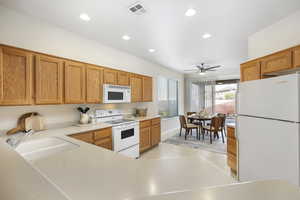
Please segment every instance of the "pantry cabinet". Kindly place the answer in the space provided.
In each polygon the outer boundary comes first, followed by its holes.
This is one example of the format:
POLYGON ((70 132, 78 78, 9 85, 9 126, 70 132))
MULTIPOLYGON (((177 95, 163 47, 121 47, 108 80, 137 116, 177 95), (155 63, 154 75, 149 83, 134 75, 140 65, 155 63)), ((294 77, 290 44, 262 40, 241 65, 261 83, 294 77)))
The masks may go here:
POLYGON ((63 60, 52 57, 40 55, 36 55, 35 58, 35 104, 63 104, 63 60))
POLYGON ((109 69, 104 69, 104 84, 108 84, 117 85, 118 79, 118 72, 117 70, 109 69))
POLYGON ((247 63, 241 64, 240 72, 241 74, 241 80, 242 82, 245 81, 257 80, 261 78, 261 70, 260 61, 252 61, 247 63))
POLYGON ((153 91, 152 84, 153 84, 152 81, 152 77, 143 76, 143 91, 142 89, 143 99, 141 99, 145 102, 152 102, 153 91))
POLYGON ((135 74, 131 74, 130 80, 131 88, 131 102, 142 102, 143 100, 143 77, 140 75, 135 74))
POLYGON ((153 119, 152 119, 140 121, 140 153, 141 153, 159 144, 161 140, 161 122, 160 118, 155 118, 153 119))
POLYGON ((293 67, 292 64, 292 50, 290 49, 277 53, 273 54, 262 59, 261 73, 264 74, 272 72, 277 72, 279 71, 291 69, 293 67))
POLYGON ((118 85, 129 86, 130 84, 130 73, 121 71, 118 71, 117 79, 117 83, 118 85))
POLYGON ((0 46, 0 105, 28 105, 32 103, 32 55, 31 53, 13 48, 3 47, 0 46))
POLYGON ((87 65, 86 70, 86 103, 102 103, 103 97, 103 69, 99 67, 95 66, 87 65))
POLYGON ((296 47, 293 49, 293 67, 298 68, 300 67, 300 46, 296 47))
POLYGON ((81 63, 77 62, 66 61, 65 64, 65 103, 70 104, 76 104, 85 103, 86 95, 86 82, 85 75, 86 77, 85 70, 85 65, 81 63))

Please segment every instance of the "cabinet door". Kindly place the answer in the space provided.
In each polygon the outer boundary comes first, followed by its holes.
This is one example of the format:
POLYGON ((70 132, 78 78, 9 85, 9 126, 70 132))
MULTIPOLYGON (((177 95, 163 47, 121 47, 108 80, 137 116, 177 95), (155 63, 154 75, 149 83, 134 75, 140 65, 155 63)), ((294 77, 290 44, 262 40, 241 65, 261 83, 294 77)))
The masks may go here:
POLYGON ((293 49, 293 62, 294 66, 292 67, 300 67, 300 46, 299 46, 293 49))
POLYGON ((95 145, 105 148, 109 150, 112 150, 112 138, 110 137, 108 138, 106 138, 101 140, 95 141, 95 145))
POLYGON ((257 80, 260 79, 261 75, 261 69, 260 62, 258 61, 252 61, 254 62, 250 62, 243 64, 241 64, 240 73, 241 71, 241 80, 242 82, 245 81, 257 80))
POLYGON ((104 70, 99 67, 93 66, 87 66, 86 71, 86 102, 89 103, 100 103, 102 102, 103 92, 103 85, 102 83, 103 71, 104 70))
POLYGON ((92 144, 94 143, 93 136, 94 133, 92 132, 88 132, 84 133, 80 133, 71 135, 69 136, 73 138, 76 139, 92 144))
POLYGON ((104 69, 104 84, 110 84, 117 85, 117 81, 118 71, 110 69, 104 69))
POLYGON ((161 126, 159 125, 154 125, 156 126, 152 126, 151 131, 151 145, 153 146, 159 144, 161 140, 161 126))
POLYGON ((0 47, 0 105, 27 105, 32 103, 32 56, 30 53, 20 50, 12 48, 0 47))
POLYGON ((147 127, 149 128, 141 128, 140 131, 140 152, 143 152, 151 147, 151 127, 147 127))
POLYGON ((73 104, 80 103, 85 103, 86 92, 85 87, 86 89, 85 78, 85 65, 81 63, 73 62, 65 62, 65 103, 73 104))
POLYGON ((130 83, 131 81, 131 101, 134 102, 142 102, 142 83, 143 81, 141 76, 137 75, 132 75, 131 78, 130 83))
POLYGON ((35 81, 36 96, 35 100, 36 104, 62 104, 63 102, 63 62, 62 60, 51 57, 44 56, 40 55, 36 55, 35 77, 35 81))
POLYGON ((119 71, 118 73, 117 82, 118 85, 122 85, 126 86, 130 85, 130 73, 126 72, 119 71))
POLYGON ((292 51, 290 50, 285 50, 287 51, 280 52, 263 58, 261 70, 262 74, 273 72, 277 72, 283 70, 291 69, 292 67, 292 51))
POLYGON ((143 77, 143 101, 146 102, 151 102, 152 100, 152 77, 143 77))

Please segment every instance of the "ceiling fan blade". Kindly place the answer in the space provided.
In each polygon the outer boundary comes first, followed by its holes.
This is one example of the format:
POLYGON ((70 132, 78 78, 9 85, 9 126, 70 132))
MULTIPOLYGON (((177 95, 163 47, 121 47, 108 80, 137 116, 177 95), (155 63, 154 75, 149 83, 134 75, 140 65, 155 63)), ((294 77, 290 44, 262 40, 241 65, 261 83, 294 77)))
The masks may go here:
POLYGON ((217 66, 209 67, 204 70, 209 70, 219 68, 222 66, 220 65, 217 66))
POLYGON ((200 70, 204 67, 197 65, 196 67, 200 70))
POLYGON ((205 70, 208 71, 218 71, 214 69, 208 69, 210 70, 205 70))

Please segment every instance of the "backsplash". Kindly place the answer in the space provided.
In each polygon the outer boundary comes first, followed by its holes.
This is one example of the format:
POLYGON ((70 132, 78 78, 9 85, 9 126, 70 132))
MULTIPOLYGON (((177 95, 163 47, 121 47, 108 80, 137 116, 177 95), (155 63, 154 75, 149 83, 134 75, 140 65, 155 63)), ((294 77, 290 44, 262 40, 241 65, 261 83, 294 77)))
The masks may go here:
POLYGON ((6 131, 12 128, 16 127, 18 118, 23 114, 29 112, 37 112, 45 118, 45 122, 46 128, 54 128, 70 124, 70 125, 75 123, 79 121, 79 113, 76 108, 79 106, 86 106, 90 107, 92 111, 96 109, 119 109, 126 113, 133 113, 135 108, 143 108, 148 107, 148 115, 153 115, 158 114, 157 107, 153 103, 148 103, 142 103, 120 104, 93 104, 87 105, 80 104, 60 105, 50 105, 32 106, 28 106, 0 107, 0 134, 6 133, 6 131))

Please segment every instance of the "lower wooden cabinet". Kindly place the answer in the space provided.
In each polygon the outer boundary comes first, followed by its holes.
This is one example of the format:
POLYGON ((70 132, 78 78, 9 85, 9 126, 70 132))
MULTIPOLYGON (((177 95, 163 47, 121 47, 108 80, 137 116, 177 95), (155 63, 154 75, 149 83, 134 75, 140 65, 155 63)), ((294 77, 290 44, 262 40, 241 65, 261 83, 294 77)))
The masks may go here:
POLYGON ((151 148, 151 127, 147 127, 145 128, 141 128, 140 131, 140 152, 143 152, 148 149, 151 148))
POLYGON ((161 131, 160 118, 153 118, 155 119, 145 120, 140 122, 140 153, 141 153, 159 144, 161 140, 161 131))
POLYGON ((70 137, 86 142, 101 147, 111 150, 113 150, 112 143, 112 128, 110 127, 108 128, 106 128, 94 131, 89 132, 81 133, 70 135, 70 137))
POLYGON ((237 144, 235 134, 235 128, 231 126, 227 126, 227 163, 230 168, 232 172, 236 174, 237 172, 237 144))

